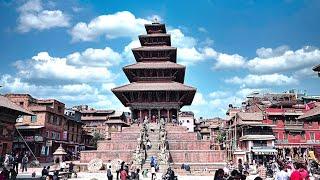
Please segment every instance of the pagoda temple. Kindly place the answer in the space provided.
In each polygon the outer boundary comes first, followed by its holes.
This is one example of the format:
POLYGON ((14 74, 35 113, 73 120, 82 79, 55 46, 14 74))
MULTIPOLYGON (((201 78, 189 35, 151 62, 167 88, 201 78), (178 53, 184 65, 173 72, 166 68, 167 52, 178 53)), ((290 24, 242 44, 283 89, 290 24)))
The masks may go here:
POLYGON ((176 63, 177 55, 177 48, 171 46, 171 40, 170 35, 166 33, 166 29, 164 24, 157 23, 147 24, 146 23, 145 28, 148 34, 139 36, 141 47, 132 49, 135 58, 137 63, 123 67, 123 70, 130 82, 129 84, 118 87, 112 89, 113 92, 125 107, 130 107, 132 113, 132 119, 142 120, 143 119, 148 118, 152 121, 162 118, 166 119, 170 121, 177 118, 179 110, 185 105, 191 105, 196 92, 195 88, 182 84, 184 83, 185 71, 186 67, 176 63))

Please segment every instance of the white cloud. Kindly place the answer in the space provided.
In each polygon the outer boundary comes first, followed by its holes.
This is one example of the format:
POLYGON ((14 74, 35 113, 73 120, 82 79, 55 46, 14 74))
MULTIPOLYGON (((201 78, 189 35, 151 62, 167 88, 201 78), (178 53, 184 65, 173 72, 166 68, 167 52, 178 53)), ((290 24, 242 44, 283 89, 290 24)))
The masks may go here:
MULTIPOLYGON (((48 98, 53 98, 58 100, 64 103, 69 107, 76 105, 83 104, 87 104, 92 107, 100 109, 114 109, 118 110, 129 111, 129 109, 124 107, 116 98, 109 89, 109 93, 105 93, 105 89, 99 89, 93 85, 89 83, 73 84, 59 85, 61 84, 49 85, 36 85, 29 82, 25 82, 20 78, 6 74, 1 76, 0 83, 3 87, 1 89, 1 93, 28 93, 34 97, 43 99, 48 98)), ((110 86, 110 84, 106 86, 110 86)))
POLYGON ((30 0, 18 8, 19 14, 20 12, 18 19, 18 31, 22 32, 23 33, 28 32, 32 29, 43 30, 52 28, 57 27, 68 27, 69 25, 69 20, 70 18, 60 10, 44 10, 40 0, 30 0))
POLYGON ((223 98, 230 95, 229 92, 223 91, 213 91, 215 92, 211 92, 209 95, 210 98, 223 98))
POLYGON ((206 104, 206 101, 203 96, 202 93, 198 92, 195 94, 195 95, 192 105, 193 105, 197 106, 206 104))
POLYGON ((198 30, 199 32, 206 33, 208 32, 206 28, 202 27, 199 27, 198 30))
POLYGON ((298 80, 293 77, 289 77, 285 75, 281 74, 273 73, 275 74, 262 75, 258 75, 250 74, 246 76, 241 78, 237 76, 234 77, 229 79, 225 80, 225 82, 235 84, 240 84, 245 87, 252 87, 271 86, 278 86, 293 85, 298 84, 298 80))
POLYGON ((215 56, 216 62, 213 67, 213 69, 227 69, 238 68, 242 68, 245 64, 245 59, 241 56, 237 54, 229 55, 230 54, 218 53, 217 54, 216 58, 215 56))
MULTIPOLYGON (((112 80, 115 76, 105 67, 97 67, 95 63, 91 67, 90 58, 96 59, 96 57, 84 56, 88 58, 88 60, 86 63, 82 61, 75 61, 75 53, 66 57, 53 57, 48 54, 48 52, 40 52, 29 60, 25 62, 24 61, 20 61, 16 63, 16 68, 17 66, 19 76, 28 79, 46 79, 51 81, 58 80, 62 81, 85 82, 89 82, 94 81, 99 82, 103 82, 112 80), (75 65, 71 64, 78 63, 75 65)), ((82 60, 83 53, 79 53, 78 59, 82 60)), ((107 67, 109 64, 106 64, 107 67)))
POLYGON ((305 68, 309 68, 311 72, 311 67, 319 63, 320 61, 320 52, 319 48, 312 47, 308 46, 302 48, 294 51, 289 49, 287 46, 281 46, 275 49, 267 48, 261 48, 256 51, 258 56, 248 61, 247 65, 249 70, 253 72, 264 73, 268 74, 271 73, 281 72, 285 71, 300 70, 305 68))
POLYGON ((104 15, 99 16, 93 19, 89 23, 81 22, 77 23, 71 30, 70 32, 73 41, 91 41, 95 40, 98 36, 103 35, 107 38, 129 37, 132 38, 144 32, 144 24, 151 22, 141 18, 136 18, 131 12, 125 11, 121 11, 123 12, 118 12, 114 14, 104 15))
POLYGON ((107 67, 115 65, 118 65, 121 61, 121 55, 118 53, 114 51, 109 47, 104 48, 106 49, 97 49, 89 48, 82 52, 81 53, 77 52, 71 54, 67 56, 68 62, 68 63, 76 65, 80 65, 82 66, 87 65, 99 67, 107 67))

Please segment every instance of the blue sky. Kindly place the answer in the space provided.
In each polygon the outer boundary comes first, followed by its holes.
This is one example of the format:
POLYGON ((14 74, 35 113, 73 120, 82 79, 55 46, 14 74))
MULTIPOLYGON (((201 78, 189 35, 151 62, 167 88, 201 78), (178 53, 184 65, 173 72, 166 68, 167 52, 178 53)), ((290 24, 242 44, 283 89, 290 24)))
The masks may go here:
POLYGON ((291 89, 306 91, 309 95, 320 94, 319 79, 310 67, 320 63, 320 26, 318 22, 320 18, 320 1, 314 0, 305 1, 291 0, 267 0, 263 1, 247 0, 160 1, 95 1, 42 1, 38 0, 16 1, 7 1, 0 1, 0 64, 0 77, 1 93, 28 93, 38 98, 55 98, 71 106, 81 104, 87 104, 96 108, 126 110, 109 89, 129 82, 122 71, 123 66, 135 62, 130 49, 139 46, 137 35, 145 33, 143 24, 150 22, 156 17, 167 26, 167 30, 172 35, 172 44, 178 48, 178 62, 187 66, 186 77, 186 84, 191 85, 197 88, 197 93, 192 105, 182 110, 193 110, 197 117, 203 116, 207 118, 224 115, 229 103, 240 104, 246 95, 254 91, 267 92, 281 92, 291 89))

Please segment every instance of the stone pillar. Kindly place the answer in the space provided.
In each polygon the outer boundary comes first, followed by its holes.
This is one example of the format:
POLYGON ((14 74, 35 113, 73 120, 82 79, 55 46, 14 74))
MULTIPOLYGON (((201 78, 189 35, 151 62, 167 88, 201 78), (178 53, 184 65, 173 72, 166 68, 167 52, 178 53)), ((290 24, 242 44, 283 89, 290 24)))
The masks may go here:
POLYGON ((170 114, 169 109, 167 109, 167 113, 168 123, 170 120, 170 116, 169 118, 170 114))
POLYGON ((161 109, 157 109, 158 113, 158 122, 160 122, 161 114, 160 113, 161 109))
POLYGON ((142 111, 143 110, 139 109, 139 120, 142 124, 143 120, 142 115, 142 111))
POLYGON ((149 111, 149 117, 148 118, 150 122, 151 120, 151 109, 147 110, 149 111))

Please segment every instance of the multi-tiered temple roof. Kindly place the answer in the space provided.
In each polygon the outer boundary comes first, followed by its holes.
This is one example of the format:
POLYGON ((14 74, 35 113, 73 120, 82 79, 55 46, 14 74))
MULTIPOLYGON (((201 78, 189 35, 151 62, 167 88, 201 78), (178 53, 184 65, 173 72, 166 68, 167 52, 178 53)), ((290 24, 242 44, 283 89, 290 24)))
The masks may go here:
POLYGON ((177 116, 178 112, 182 106, 191 104, 196 92, 195 88, 183 84, 185 75, 185 66, 176 63, 177 53, 177 48, 171 46, 170 34, 166 34, 166 29, 164 24, 153 23, 144 25, 148 34, 139 36, 141 47, 131 49, 137 62, 137 63, 123 67, 123 70, 130 82, 129 84, 112 89, 113 93, 117 96, 124 106, 131 107, 133 118, 156 117, 162 117, 170 119, 177 116))

